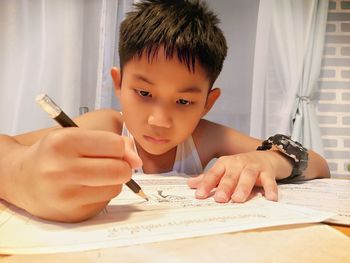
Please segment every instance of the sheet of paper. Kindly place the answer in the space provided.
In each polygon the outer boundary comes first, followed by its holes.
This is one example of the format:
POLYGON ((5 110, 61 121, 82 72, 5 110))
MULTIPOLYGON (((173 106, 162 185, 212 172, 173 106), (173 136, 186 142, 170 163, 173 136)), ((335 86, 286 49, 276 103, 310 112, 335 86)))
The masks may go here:
POLYGON ((267 201, 261 197, 257 197, 243 204, 218 204, 211 198, 204 200, 194 200, 194 190, 189 189, 186 184, 186 178, 179 176, 138 175, 133 178, 141 185, 144 191, 149 196, 150 201, 146 202, 126 188, 118 197, 114 199, 103 213, 85 222, 72 224, 54 223, 36 218, 13 206, 8 206, 0 215, 0 254, 27 254, 64 252, 123 246, 167 240, 193 237, 273 226, 304 223, 319 222, 334 215, 327 212, 315 211, 305 208, 267 201))
POLYGON ((317 180, 305 181, 293 184, 279 185, 279 196, 280 202, 287 203, 285 204, 299 205, 318 210, 332 212, 337 215, 325 221, 327 222, 339 224, 350 225, 350 180, 332 179, 315 179, 317 180))

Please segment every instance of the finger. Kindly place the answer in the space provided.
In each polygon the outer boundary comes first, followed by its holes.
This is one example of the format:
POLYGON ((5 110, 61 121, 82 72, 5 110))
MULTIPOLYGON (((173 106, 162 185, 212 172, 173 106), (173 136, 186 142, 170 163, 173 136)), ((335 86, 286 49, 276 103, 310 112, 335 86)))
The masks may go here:
POLYGON ((203 179, 204 175, 205 174, 201 174, 195 177, 192 177, 188 179, 187 184, 191 189, 193 189, 197 188, 202 179, 203 179))
POLYGON ((128 182, 131 178, 132 172, 131 168, 127 162, 123 160, 119 159, 103 158, 79 158, 75 160, 73 167, 69 171, 65 179, 68 183, 77 185, 92 186, 111 186, 121 184, 128 182))
POLYGON ((208 197, 210 193, 211 190, 217 186, 221 178, 225 172, 225 167, 221 162, 217 161, 208 171, 204 173, 202 179, 199 183, 197 189, 195 193, 195 197, 199 199, 203 199, 208 197))
POLYGON ((261 183, 264 189, 266 199, 272 201, 278 201, 278 188, 276 180, 262 173, 260 176, 261 183))
POLYGON ((235 190, 232 196, 232 201, 239 203, 245 202, 247 199, 253 188, 258 177, 259 173, 257 170, 252 168, 248 166, 246 166, 242 171, 235 190))
POLYGON ((64 150, 73 152, 79 156, 90 157, 99 157, 122 158, 128 162, 131 168, 138 168, 142 166, 142 162, 140 158, 134 150, 132 145, 132 141, 128 138, 117 135, 111 132, 104 131, 88 130, 73 128, 68 128, 52 134, 51 137, 51 144, 52 148, 61 150, 65 148, 64 150))
POLYGON ((239 178, 240 170, 241 169, 237 167, 235 170, 231 169, 229 170, 231 171, 226 171, 221 180, 215 192, 214 199, 216 202, 223 203, 230 201, 233 192, 237 185, 239 178))
POLYGON ((143 164, 141 159, 137 153, 134 149, 134 146, 133 142, 130 138, 122 136, 123 139, 125 144, 125 153, 123 159, 127 161, 130 164, 131 168, 135 168, 134 169, 142 167, 143 164))
POLYGON ((125 146, 124 141, 122 137, 113 133, 104 131, 87 131, 82 138, 78 149, 79 153, 83 156, 90 157, 105 157, 122 158, 125 153, 125 146))
POLYGON ((58 150, 62 152, 70 152, 79 156, 92 157, 100 157, 123 158, 125 150, 125 146, 124 139, 120 136, 114 133, 106 131, 88 130, 80 128, 66 128, 64 129, 60 129, 53 132, 48 136, 47 140, 50 147, 54 150, 58 150))

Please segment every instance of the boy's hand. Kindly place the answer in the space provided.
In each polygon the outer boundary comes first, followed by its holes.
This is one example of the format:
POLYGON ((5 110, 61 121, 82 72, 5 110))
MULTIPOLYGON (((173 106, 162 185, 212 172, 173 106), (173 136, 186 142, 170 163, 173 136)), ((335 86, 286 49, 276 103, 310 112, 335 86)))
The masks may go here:
POLYGON ((47 219, 59 221, 80 221, 95 215, 104 208, 111 199, 120 193, 123 184, 130 180, 133 168, 142 166, 142 161, 133 150, 126 138, 110 132, 86 130, 79 128, 65 128, 52 131, 32 146, 24 146, 26 150, 21 149, 20 157, 14 167, 18 167, 11 179, 9 201, 37 216, 47 219))
POLYGON ((281 179, 287 177, 292 172, 292 166, 286 158, 276 151, 257 151, 240 154, 220 157, 212 167, 206 172, 195 178, 189 179, 188 184, 191 188, 196 188, 196 198, 203 199, 208 197, 213 189, 217 186, 214 196, 215 201, 220 203, 225 202, 232 201, 241 203, 246 201, 255 185, 263 187, 265 194, 265 198, 272 201, 277 201, 278 197, 278 193, 276 179, 281 179))

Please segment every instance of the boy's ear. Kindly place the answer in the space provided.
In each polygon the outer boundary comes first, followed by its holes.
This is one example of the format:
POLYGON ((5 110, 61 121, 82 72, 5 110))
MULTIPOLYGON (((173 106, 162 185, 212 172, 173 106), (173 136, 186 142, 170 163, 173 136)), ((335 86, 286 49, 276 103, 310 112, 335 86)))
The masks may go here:
POLYGON ((121 85, 121 74, 120 69, 116 68, 117 67, 112 67, 111 72, 111 76, 113 80, 114 86, 114 90, 117 97, 121 96, 120 95, 121 85))
POLYGON ((204 116, 208 113, 215 103, 218 98, 220 97, 221 91, 219 88, 213 88, 215 89, 211 89, 209 92, 205 106, 203 112, 202 116, 204 116))

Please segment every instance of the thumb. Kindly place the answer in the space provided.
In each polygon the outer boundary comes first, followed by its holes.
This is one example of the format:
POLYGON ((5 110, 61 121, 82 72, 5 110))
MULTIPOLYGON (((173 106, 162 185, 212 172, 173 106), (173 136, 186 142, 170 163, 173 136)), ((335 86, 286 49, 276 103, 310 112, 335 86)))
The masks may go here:
POLYGON ((138 155, 136 151, 134 150, 134 146, 133 142, 130 138, 126 137, 123 137, 125 144, 124 160, 128 162, 132 169, 133 168, 138 168, 142 167, 143 164, 141 159, 138 155))

